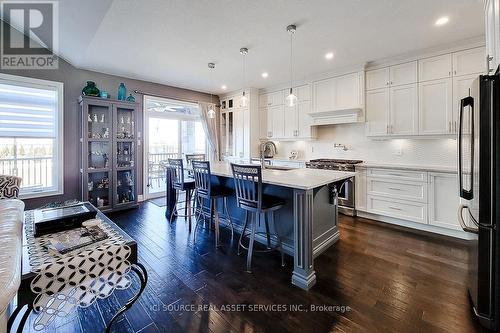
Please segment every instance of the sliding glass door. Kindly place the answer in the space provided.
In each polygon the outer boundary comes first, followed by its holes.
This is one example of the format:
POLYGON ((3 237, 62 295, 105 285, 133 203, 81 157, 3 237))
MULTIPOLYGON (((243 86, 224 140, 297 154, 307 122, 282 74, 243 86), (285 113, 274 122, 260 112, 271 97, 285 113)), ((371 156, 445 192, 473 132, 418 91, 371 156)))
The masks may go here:
POLYGON ((165 165, 169 158, 185 158, 185 154, 206 154, 207 150, 206 139, 197 104, 186 103, 155 97, 146 96, 144 101, 145 109, 145 166, 144 193, 146 199, 164 196, 166 188, 165 165))

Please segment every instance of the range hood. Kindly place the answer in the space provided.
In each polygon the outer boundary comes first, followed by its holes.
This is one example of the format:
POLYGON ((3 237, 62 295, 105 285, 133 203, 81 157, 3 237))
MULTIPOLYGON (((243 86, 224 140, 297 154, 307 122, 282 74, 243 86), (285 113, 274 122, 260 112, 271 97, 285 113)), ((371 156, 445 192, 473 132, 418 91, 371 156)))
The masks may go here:
POLYGON ((328 111, 312 112, 308 114, 312 119, 312 125, 330 125, 337 124, 354 123, 363 121, 363 109, 359 107, 360 108, 351 108, 332 110, 328 111))

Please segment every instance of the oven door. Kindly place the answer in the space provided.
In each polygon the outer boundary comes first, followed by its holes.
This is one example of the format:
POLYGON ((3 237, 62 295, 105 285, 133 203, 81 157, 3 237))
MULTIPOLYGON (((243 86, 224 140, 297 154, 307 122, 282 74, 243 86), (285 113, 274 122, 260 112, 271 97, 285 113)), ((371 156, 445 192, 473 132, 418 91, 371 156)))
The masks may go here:
POLYGON ((342 181, 337 184, 338 192, 338 202, 339 206, 347 207, 350 208, 354 208, 355 204, 354 185, 354 177, 353 177, 343 181, 342 181))

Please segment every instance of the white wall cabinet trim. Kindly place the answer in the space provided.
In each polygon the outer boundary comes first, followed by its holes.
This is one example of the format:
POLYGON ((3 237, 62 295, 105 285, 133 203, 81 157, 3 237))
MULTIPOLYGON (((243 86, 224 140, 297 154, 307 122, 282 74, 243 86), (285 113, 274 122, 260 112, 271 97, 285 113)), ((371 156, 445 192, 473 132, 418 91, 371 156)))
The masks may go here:
POLYGON ((435 80, 422 82, 419 83, 419 100, 418 104, 419 108, 419 134, 426 135, 453 134, 453 128, 452 94, 452 79, 449 78, 435 80))
POLYGON ((439 56, 422 59, 418 60, 419 78, 419 82, 439 79, 448 78, 452 76, 452 54, 445 54, 439 56))

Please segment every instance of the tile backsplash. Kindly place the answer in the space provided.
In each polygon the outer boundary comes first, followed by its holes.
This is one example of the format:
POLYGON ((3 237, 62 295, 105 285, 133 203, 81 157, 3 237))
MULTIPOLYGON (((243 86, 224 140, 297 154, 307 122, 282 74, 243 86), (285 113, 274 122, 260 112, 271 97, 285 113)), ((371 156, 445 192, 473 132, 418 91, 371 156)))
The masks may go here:
POLYGON ((387 163, 416 164, 427 165, 455 166, 457 158, 457 142, 454 137, 428 138, 423 137, 399 139, 392 138, 388 139, 373 139, 365 137, 365 124, 361 123, 323 126, 318 127, 318 140, 289 142, 277 142, 278 157, 287 158, 291 151, 299 151, 299 159, 327 158, 360 159, 364 161, 387 163), (334 144, 346 145, 347 149, 339 148, 334 148, 334 144))

